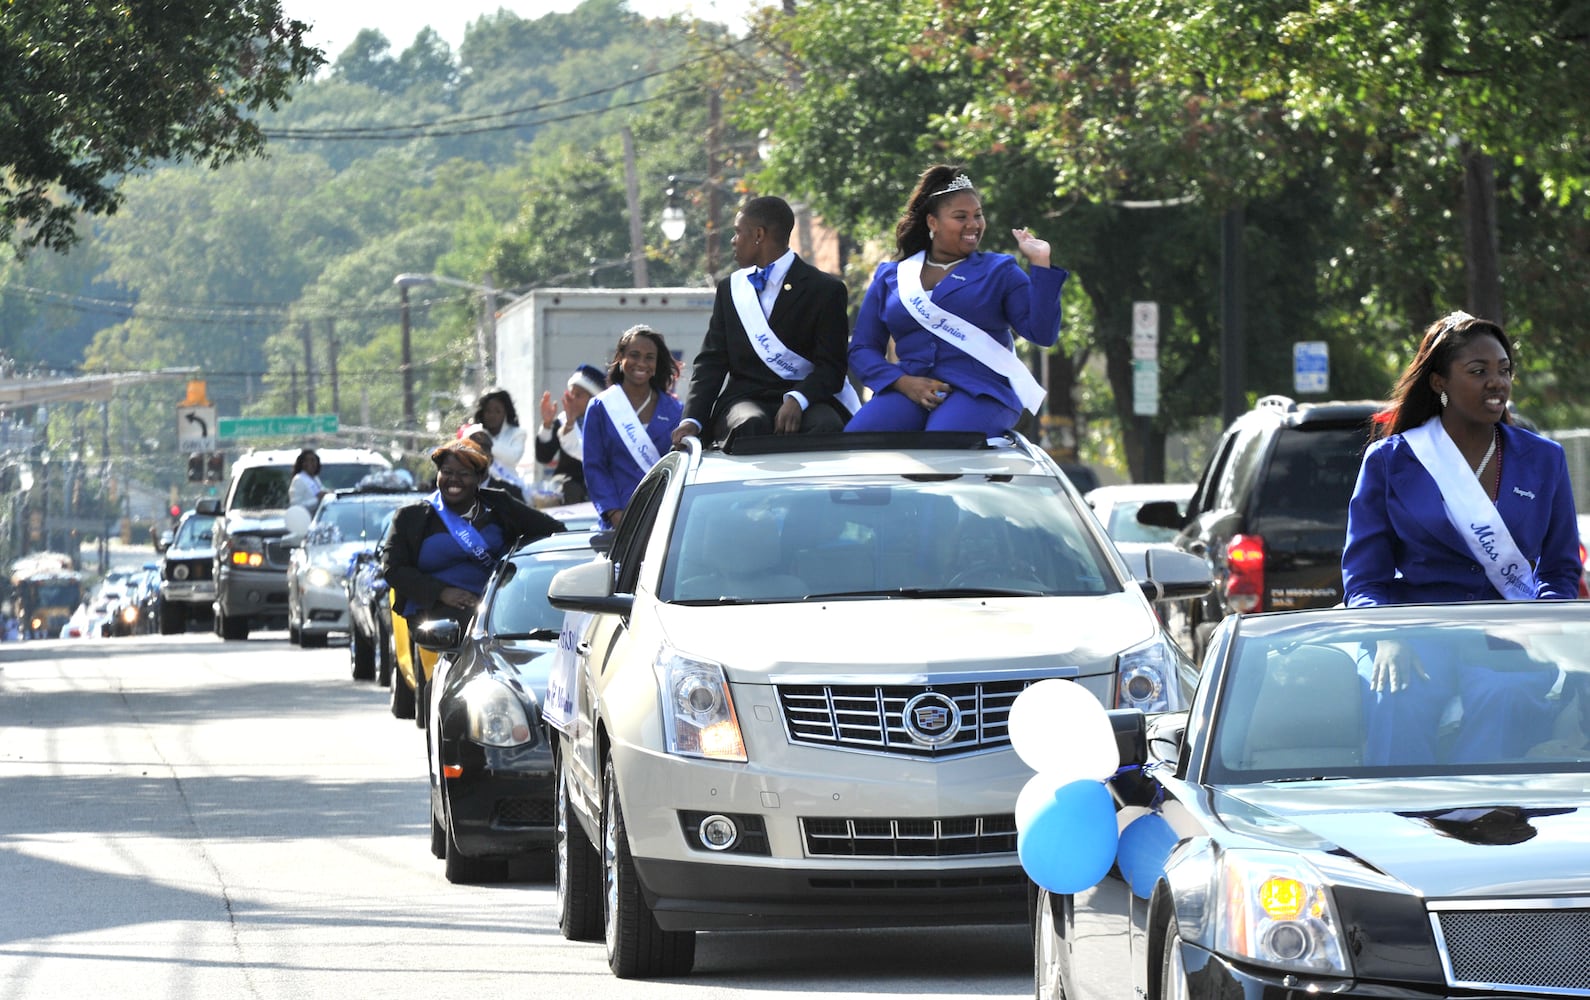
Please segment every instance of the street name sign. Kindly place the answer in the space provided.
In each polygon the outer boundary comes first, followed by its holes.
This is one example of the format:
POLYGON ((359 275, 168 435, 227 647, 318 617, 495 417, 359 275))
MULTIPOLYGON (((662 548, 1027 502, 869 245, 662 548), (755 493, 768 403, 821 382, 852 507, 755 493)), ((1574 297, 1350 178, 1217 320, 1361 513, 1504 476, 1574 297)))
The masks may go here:
POLYGON ((309 415, 219 418, 217 436, 223 439, 246 437, 285 436, 337 433, 339 426, 338 414, 315 414, 309 415))

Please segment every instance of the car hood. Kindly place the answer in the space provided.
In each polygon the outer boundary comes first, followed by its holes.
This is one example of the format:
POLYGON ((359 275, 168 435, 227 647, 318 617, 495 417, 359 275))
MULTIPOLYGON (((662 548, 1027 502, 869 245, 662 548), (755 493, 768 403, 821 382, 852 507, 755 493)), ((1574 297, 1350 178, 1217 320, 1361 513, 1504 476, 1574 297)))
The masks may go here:
POLYGON ((356 541, 306 547, 306 555, 311 564, 331 568, 339 572, 350 570, 355 559, 361 552, 374 552, 379 543, 378 539, 368 541, 356 541))
POLYGON ((1289 849, 1310 849, 1347 855, 1408 885, 1418 895, 1430 898, 1590 895, 1590 871, 1585 864, 1585 845, 1590 842, 1590 795, 1585 774, 1575 774, 1291 783, 1230 789, 1215 796, 1213 808, 1231 831, 1289 849))
POLYGON ((489 671, 500 681, 532 691, 538 703, 544 702, 551 668, 554 664, 557 645, 556 640, 513 640, 507 641, 489 640, 489 671))
POLYGON ((723 664, 732 681, 766 683, 770 674, 898 675, 903 683, 914 677, 970 670, 1048 671, 1074 666, 1083 677, 1113 672, 1117 653, 1151 638, 1158 626, 1137 594, 1123 593, 1085 597, 885 599, 714 606, 656 605, 661 633, 678 650, 723 664))
POLYGON ((226 530, 231 534, 249 533, 254 534, 287 534, 283 511, 263 509, 254 510, 238 508, 228 512, 226 516, 226 530))
POLYGON ((213 559, 215 552, 213 546, 187 548, 169 547, 164 554, 164 558, 168 560, 182 560, 197 559, 208 560, 213 559))

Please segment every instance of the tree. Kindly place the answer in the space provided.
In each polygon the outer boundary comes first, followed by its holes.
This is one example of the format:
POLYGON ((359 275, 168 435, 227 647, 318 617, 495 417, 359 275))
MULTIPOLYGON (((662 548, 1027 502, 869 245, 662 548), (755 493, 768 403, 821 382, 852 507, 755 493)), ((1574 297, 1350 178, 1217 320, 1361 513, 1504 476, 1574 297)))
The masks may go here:
POLYGON ((285 18, 276 0, 31 0, 6 4, 0 19, 0 240, 24 250, 40 246, 63 252, 77 240, 78 212, 108 216, 121 205, 121 177, 166 161, 194 160, 214 167, 261 152, 264 140, 250 113, 286 102, 293 84, 310 76, 324 60, 320 51, 303 42, 307 24, 285 18))

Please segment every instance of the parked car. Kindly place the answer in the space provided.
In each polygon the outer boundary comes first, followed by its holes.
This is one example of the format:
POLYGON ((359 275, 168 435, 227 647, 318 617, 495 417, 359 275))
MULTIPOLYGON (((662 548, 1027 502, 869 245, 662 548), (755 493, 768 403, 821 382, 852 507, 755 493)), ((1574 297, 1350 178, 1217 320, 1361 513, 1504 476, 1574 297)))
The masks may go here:
MULTIPOLYGON (((300 453, 299 449, 247 452, 233 460, 230 480, 222 497, 199 500, 197 510, 220 517, 215 527, 215 631, 226 640, 245 640, 254 627, 287 626, 287 566, 292 545, 285 519, 292 468, 300 453)), ((353 487, 367 475, 390 469, 390 463, 382 454, 366 449, 319 449, 321 464, 319 478, 327 490, 353 487)))
POLYGON ((163 539, 159 546, 161 557, 161 578, 157 618, 161 634, 170 635, 184 632, 192 620, 208 621, 212 614, 215 595, 214 570, 215 553, 213 535, 216 516, 191 510, 182 514, 168 541, 163 539))
POLYGON ((450 620, 427 623, 415 638, 420 645, 441 654, 430 688, 433 698, 427 714, 433 854, 444 859, 449 882, 490 882, 507 878, 511 859, 550 851, 553 846, 554 767, 549 734, 542 727, 542 707, 547 695, 548 673, 565 615, 547 603, 547 587, 555 571, 595 558, 592 532, 566 532, 519 546, 500 563, 484 593, 476 617, 467 630, 450 620))
POLYGON ((398 481, 376 476, 374 481, 349 490, 337 490, 323 497, 300 544, 292 549, 287 570, 288 641, 307 647, 325 647, 331 634, 351 632, 349 597, 346 584, 358 553, 375 551, 394 510, 425 495, 414 490, 411 478, 398 481))
POLYGON ((1136 585, 1074 487, 1048 455, 1014 434, 992 445, 981 433, 746 437, 728 453, 691 448, 666 455, 637 487, 608 557, 561 571, 548 590, 552 606, 591 616, 565 643, 574 653, 571 712, 559 734, 556 878, 562 932, 569 938, 604 936, 611 970, 620 977, 678 976, 692 968, 696 930, 999 923, 1026 919, 1026 882, 1017 859, 1013 805, 1029 771, 1011 749, 1005 721, 1016 694, 1040 678, 1071 678, 1106 703, 1163 712, 1182 705, 1195 668, 1162 630, 1144 591, 1194 592, 1209 583, 1201 561, 1168 549, 1151 562, 1153 580, 1136 585))
POLYGON ((1168 502, 1147 503, 1138 512, 1142 524, 1178 529, 1175 545, 1206 560, 1214 586, 1203 595, 1168 608, 1172 631, 1196 659, 1201 659, 1212 630, 1228 614, 1334 606, 1342 600, 1341 555, 1345 540, 1348 505, 1369 439, 1371 419, 1384 405, 1373 402, 1298 403, 1284 396, 1267 396, 1226 430, 1216 446, 1184 513, 1168 502))
POLYGON ((1579 602, 1496 602, 1492 603, 1338 609, 1232 616, 1215 629, 1191 710, 1146 721, 1146 748, 1108 783, 1120 810, 1117 863, 1096 887, 1068 895, 1038 890, 1033 911, 1037 997, 1182 1000, 1303 996, 1402 998, 1585 996, 1590 993, 1590 728, 1590 621, 1579 602), (1378 715, 1418 689, 1371 697, 1372 648, 1390 639, 1446 651, 1466 682, 1443 715, 1433 754, 1419 755, 1378 742, 1378 715), (1517 714, 1492 710, 1473 696, 1482 691, 1494 701, 1504 690, 1517 714))
POLYGON ((1137 518, 1138 512, 1148 502, 1170 502, 1177 505, 1180 518, 1185 519, 1187 505, 1197 486, 1192 483, 1143 483, 1098 487, 1085 493, 1084 498, 1093 509, 1113 541, 1117 543, 1146 544, 1173 542, 1178 532, 1176 528, 1142 524, 1137 518))

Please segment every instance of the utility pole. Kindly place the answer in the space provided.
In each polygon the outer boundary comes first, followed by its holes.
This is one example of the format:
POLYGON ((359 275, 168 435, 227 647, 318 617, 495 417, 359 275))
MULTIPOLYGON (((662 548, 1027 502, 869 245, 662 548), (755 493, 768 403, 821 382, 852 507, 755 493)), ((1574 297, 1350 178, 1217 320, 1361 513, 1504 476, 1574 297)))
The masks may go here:
POLYGON ((312 414, 316 413, 316 406, 314 382, 314 366, 310 323, 305 320, 300 323, 304 351, 305 369, 305 390, 307 413, 312 414))
POLYGON ((718 270, 719 238, 719 222, 721 206, 721 167, 718 147, 721 113, 719 92, 714 88, 709 93, 709 125, 707 137, 707 171, 708 211, 706 253, 708 272, 715 281, 718 270))
POLYGON ((327 317, 328 359, 331 395, 331 412, 340 414, 339 378, 338 373, 338 348, 335 317, 327 317))
POLYGON ((633 287, 640 288, 649 287, 649 276, 643 234, 634 139, 631 128, 626 125, 622 130, 625 163, 626 191, 633 287))

